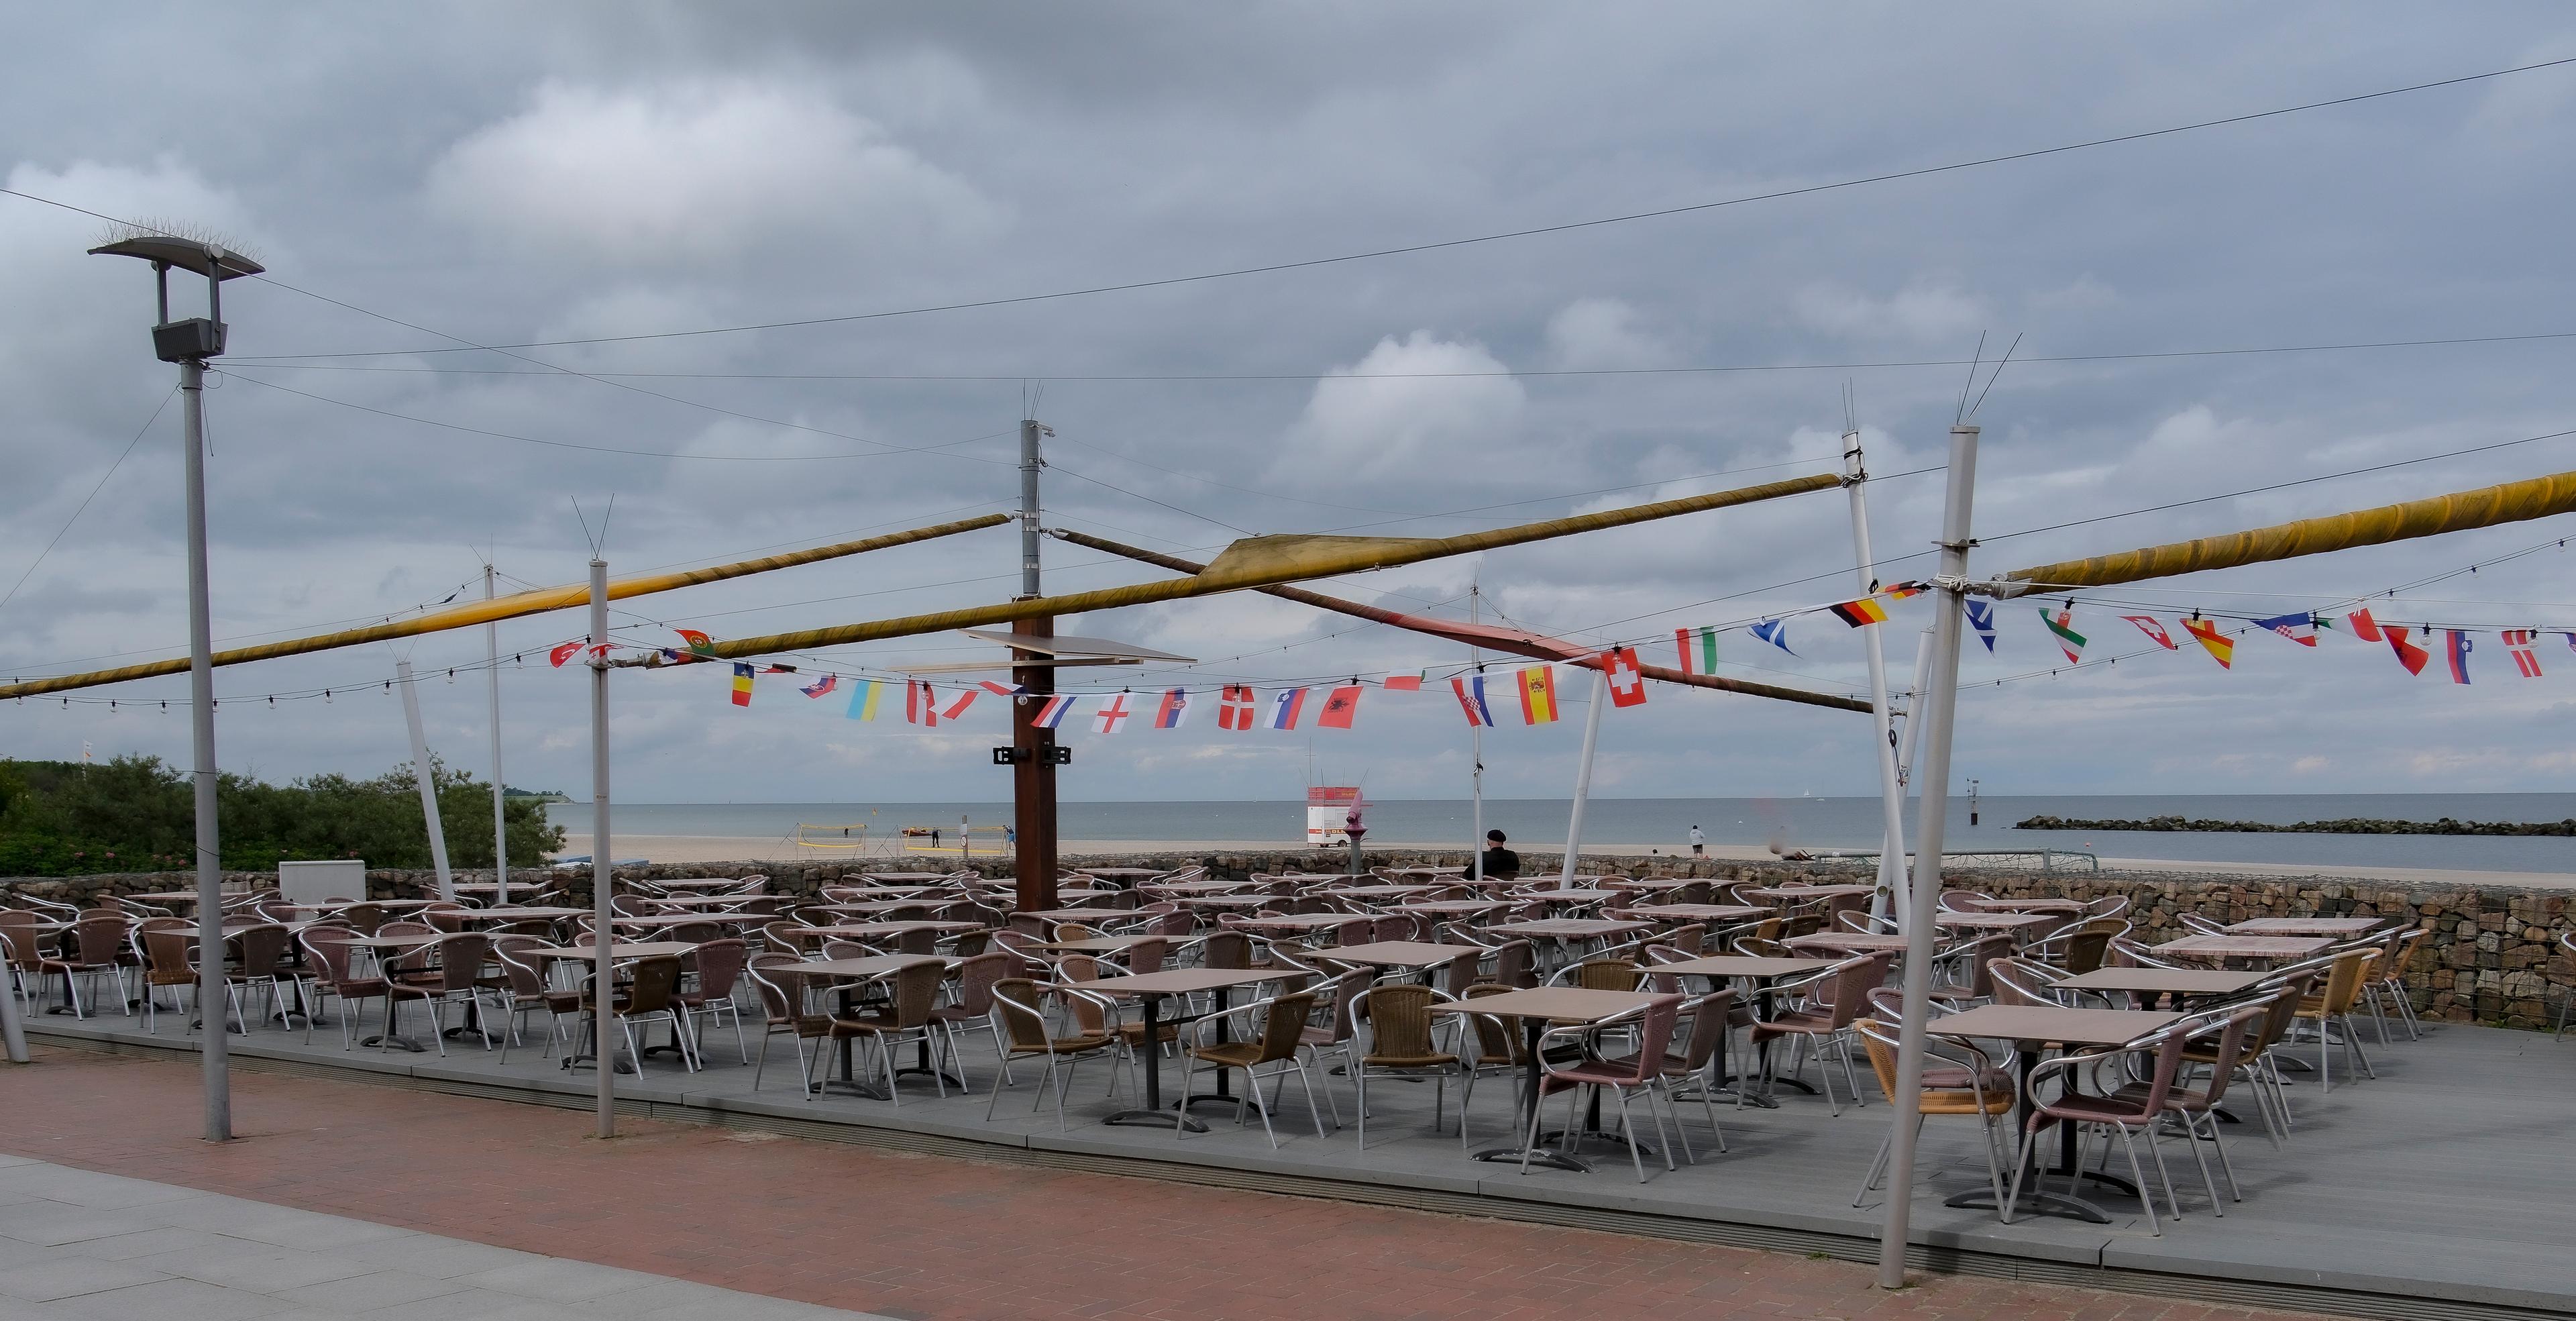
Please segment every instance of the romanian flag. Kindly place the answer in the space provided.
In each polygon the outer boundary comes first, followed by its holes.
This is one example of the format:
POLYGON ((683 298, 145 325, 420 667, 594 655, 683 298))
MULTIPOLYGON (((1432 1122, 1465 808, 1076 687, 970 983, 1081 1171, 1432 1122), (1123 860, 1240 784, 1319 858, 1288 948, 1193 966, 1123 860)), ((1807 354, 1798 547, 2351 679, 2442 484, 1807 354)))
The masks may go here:
POLYGON ((2233 641, 2222 634, 2216 621, 2204 620, 2195 616, 2183 621, 2184 628, 2211 656, 2223 668, 2232 668, 2233 641))
POLYGON ((845 715, 851 720, 875 721, 880 692, 884 685, 876 681, 856 680, 845 715))
POLYGON ((1831 605, 1830 610, 1851 627, 1859 627, 1886 621, 1888 617, 1886 610, 1873 597, 1831 605))
POLYGON ((1524 723, 1530 725, 1553 723, 1559 719, 1552 665, 1540 665, 1517 670, 1517 684, 1524 723))
POLYGON ((733 665, 731 692, 731 703, 739 707, 748 707, 751 703, 754 681, 754 668, 748 663, 738 662, 733 665))
POLYGON ((1687 628, 1676 629, 1675 635, 1680 663, 1678 667, 1684 674, 1713 675, 1718 663, 1717 629, 1709 626, 1694 630, 1687 628))

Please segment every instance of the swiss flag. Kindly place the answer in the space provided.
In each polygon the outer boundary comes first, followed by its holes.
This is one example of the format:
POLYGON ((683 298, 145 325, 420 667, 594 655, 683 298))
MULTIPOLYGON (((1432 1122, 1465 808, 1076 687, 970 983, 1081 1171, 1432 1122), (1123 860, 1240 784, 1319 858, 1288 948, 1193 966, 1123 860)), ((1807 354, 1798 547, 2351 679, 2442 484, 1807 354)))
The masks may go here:
POLYGON ((1362 689, 1360 685, 1354 684, 1333 687, 1317 719, 1317 726, 1344 729, 1351 729, 1362 689))
POLYGON ((1602 656, 1602 664, 1612 705, 1619 708, 1641 705, 1647 700, 1637 655, 1633 648, 1613 648, 1602 656))
POLYGON ((2408 640, 2408 630, 2404 626, 2381 624, 2377 626, 2388 641, 2400 662, 2410 674, 2420 675, 2430 659, 2430 652, 2408 640))
POLYGON ((1233 731, 1245 731, 1254 728, 1255 711, 1253 690, 1249 686, 1228 684, 1222 688, 1218 718, 1219 729, 1233 731))

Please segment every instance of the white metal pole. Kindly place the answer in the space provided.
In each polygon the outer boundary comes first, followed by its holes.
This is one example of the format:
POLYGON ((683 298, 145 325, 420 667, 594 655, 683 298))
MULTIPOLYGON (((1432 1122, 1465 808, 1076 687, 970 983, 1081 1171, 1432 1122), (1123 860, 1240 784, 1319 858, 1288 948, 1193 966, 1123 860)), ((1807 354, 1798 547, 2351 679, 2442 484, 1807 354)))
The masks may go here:
POLYGON ((1594 758, 1603 709, 1607 705, 1606 666, 1592 669, 1591 704, 1587 715, 1560 879, 1560 889, 1573 888, 1594 758))
POLYGON ((204 1081, 204 1129, 208 1141, 230 1140, 228 985, 225 974, 216 763, 202 401, 204 363, 196 358, 180 363, 183 401, 191 660, 190 681, 194 771, 194 812, 199 938, 198 1012, 204 1081))
POLYGON ((454 883, 443 833, 443 824, 411 666, 408 659, 396 662, 397 682, 401 690, 415 772, 415 781, 422 803, 432 861, 440 899, 452 902, 454 898, 454 883))
MULTIPOLYGON (((497 624, 488 622, 484 627, 487 645, 487 691, 490 723, 491 783, 495 840, 495 907, 507 907, 510 903, 510 887, 506 833, 506 796, 503 776, 497 624)), ((486 600, 494 599, 496 592, 496 572, 494 566, 487 563, 484 569, 486 600)))
POLYGON ((596 1135, 603 1139, 614 1137, 614 1078, 616 1059, 612 1046, 611 1013, 614 1001, 612 955, 614 942, 610 818, 608 664, 604 649, 608 639, 606 562, 597 558, 590 562, 590 662, 592 674, 593 771, 592 874, 594 918, 594 959, 592 993, 594 1010, 597 1113, 596 1135))
MULTIPOLYGON (((1917 654, 1909 676, 1912 692, 1908 702, 1902 749, 1897 765, 1897 775, 1901 794, 1912 784, 1911 773, 1915 764, 1927 712, 1924 697, 1936 626, 1928 624, 1919 636, 1917 654)), ((1899 867, 1911 867, 1910 857, 1900 857, 1899 867)))
POLYGON ((1951 429, 1931 672, 1914 704, 1915 718, 1931 725, 1918 778, 1922 785, 1915 845, 1923 861, 1913 877, 1903 981, 1904 1020, 1901 1028, 1897 1077, 1889 1142, 1888 1204, 1877 1281, 1883 1289, 1903 1286, 1915 1163, 1916 1142, 1946 806, 1946 793, 1954 730, 1963 610, 1979 428, 1962 422, 1951 429))
POLYGON ((28 1064, 30 1059, 22 1024, 17 991, 0 979, 0 1048, 5 1048, 6 1059, 13 1064, 28 1064))
MULTIPOLYGON (((1480 886, 1484 877, 1482 862, 1485 846, 1485 833, 1482 823, 1481 781, 1483 768, 1481 757, 1481 721, 1471 722, 1471 803, 1470 877, 1472 882, 1480 886)), ((1481 623, 1480 587, 1472 580, 1469 594, 1471 623, 1481 623)), ((1471 678, 1481 673, 1481 649, 1471 645, 1471 678)))
MULTIPOLYGON (((1872 915, 1882 917, 1907 911, 1902 813, 1905 793, 1898 772, 1882 633, 1875 623, 1863 627, 1874 718, 1874 740, 1882 793, 1883 837, 1872 915)), ((1860 435, 1856 429, 1844 435, 1844 485, 1848 494, 1859 583, 1863 593, 1875 593, 1878 589, 1864 494, 1866 479, 1860 435)))

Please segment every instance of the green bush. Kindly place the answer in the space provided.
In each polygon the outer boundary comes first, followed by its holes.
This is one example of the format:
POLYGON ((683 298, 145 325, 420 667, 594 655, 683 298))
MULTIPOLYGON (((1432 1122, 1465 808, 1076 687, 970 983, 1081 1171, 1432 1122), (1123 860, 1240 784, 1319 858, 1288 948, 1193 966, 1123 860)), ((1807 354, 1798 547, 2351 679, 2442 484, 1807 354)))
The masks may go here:
MULTIPOLYGON (((193 866, 194 798, 189 775, 152 757, 121 757, 100 765, 34 761, 0 761, 0 875, 56 876, 104 872, 184 870, 193 866)), ((361 858, 373 867, 426 868, 432 861, 412 767, 406 763, 370 780, 323 774, 279 786, 231 773, 218 777, 221 858, 226 869, 266 871, 282 860, 361 858)), ((450 863, 457 868, 489 868, 493 862, 490 785, 432 762, 450 863)), ((513 864, 534 865, 562 845, 563 831, 547 823, 541 802, 514 798, 504 805, 513 864)))

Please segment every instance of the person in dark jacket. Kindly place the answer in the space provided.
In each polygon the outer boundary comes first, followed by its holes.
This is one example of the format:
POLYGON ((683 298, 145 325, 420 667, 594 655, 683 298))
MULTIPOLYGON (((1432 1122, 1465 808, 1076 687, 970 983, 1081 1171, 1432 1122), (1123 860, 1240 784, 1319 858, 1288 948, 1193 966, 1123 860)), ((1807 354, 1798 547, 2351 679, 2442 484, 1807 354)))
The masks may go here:
POLYGON ((1515 878, 1521 870, 1521 860, 1518 854, 1504 846, 1506 838, 1504 831, 1498 829, 1488 831, 1486 837, 1487 846, 1482 854, 1481 867, 1482 875, 1489 878, 1515 878))

